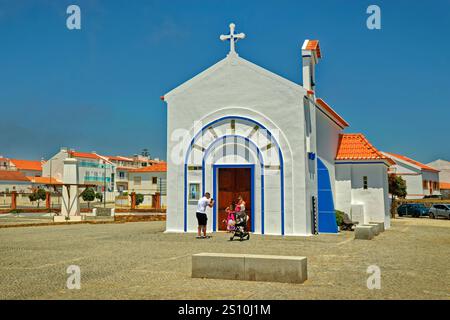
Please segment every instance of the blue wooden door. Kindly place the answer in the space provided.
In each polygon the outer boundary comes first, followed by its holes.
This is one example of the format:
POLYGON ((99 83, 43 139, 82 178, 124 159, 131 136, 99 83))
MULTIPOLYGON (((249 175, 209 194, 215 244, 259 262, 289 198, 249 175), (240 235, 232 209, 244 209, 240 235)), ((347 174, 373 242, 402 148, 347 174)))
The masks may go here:
POLYGON ((318 157, 317 159, 317 163, 318 191, 318 231, 321 233, 337 233, 338 231, 336 221, 334 205, 333 197, 329 174, 327 167, 324 164, 318 157))

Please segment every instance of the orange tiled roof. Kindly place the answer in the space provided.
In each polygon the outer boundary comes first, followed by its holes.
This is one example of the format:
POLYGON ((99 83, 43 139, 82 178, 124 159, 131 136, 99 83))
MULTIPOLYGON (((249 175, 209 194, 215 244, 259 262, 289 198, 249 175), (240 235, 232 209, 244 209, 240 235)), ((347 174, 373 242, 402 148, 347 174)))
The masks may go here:
POLYGON ((371 144, 366 138, 363 134, 357 133, 355 134, 340 134, 337 154, 336 156, 336 160, 384 160, 391 164, 395 164, 393 160, 384 155, 371 144))
POLYGON ((319 98, 316 99, 317 104, 318 104, 328 112, 342 127, 348 127, 349 125, 349 123, 347 122, 336 112, 323 100, 319 98))
POLYGON ((105 157, 109 160, 122 161, 133 162, 133 159, 127 157, 119 156, 107 156, 105 157))
POLYGON ((450 183, 446 182, 440 182, 439 186, 441 190, 445 189, 446 190, 450 190, 450 183))
POLYGON ((152 165, 137 169, 130 170, 129 172, 134 173, 156 172, 166 172, 167 170, 167 163, 165 162, 160 162, 152 165))
POLYGON ((385 153, 394 156, 392 157, 396 157, 406 162, 408 162, 416 166, 417 166, 423 170, 428 171, 435 172, 439 172, 439 170, 437 170, 431 167, 421 163, 415 160, 408 158, 408 157, 392 153, 386 152, 385 153))
POLYGON ((317 52, 317 57, 320 58, 321 58, 321 53, 320 49, 319 42, 318 40, 308 40, 308 42, 305 48, 307 50, 312 50, 317 52))
POLYGON ((78 152, 74 151, 70 151, 69 153, 71 157, 81 158, 96 159, 100 159, 102 158, 98 155, 94 153, 78 152))
POLYGON ((42 165, 41 161, 29 160, 14 159, 10 159, 10 161, 14 164, 17 169, 22 170, 29 170, 42 171, 42 165))
POLYGON ((33 177, 27 176, 27 179, 31 181, 33 183, 42 184, 57 185, 61 185, 62 183, 62 182, 54 178, 46 177, 33 177))
POLYGON ((29 181, 25 175, 21 172, 19 171, 1 170, 0 171, 0 180, 5 181, 29 181))

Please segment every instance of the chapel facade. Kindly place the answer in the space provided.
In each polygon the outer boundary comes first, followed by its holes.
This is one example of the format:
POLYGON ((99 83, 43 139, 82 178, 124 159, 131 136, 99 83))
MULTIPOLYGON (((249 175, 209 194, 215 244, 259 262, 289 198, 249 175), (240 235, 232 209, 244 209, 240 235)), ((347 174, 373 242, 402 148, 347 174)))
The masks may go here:
POLYGON ((216 202, 209 214, 208 231, 225 230, 225 210, 239 194, 246 200, 249 219, 249 228, 253 233, 277 235, 310 235, 318 233, 336 233, 338 229, 336 224, 335 209, 342 210, 361 223, 382 222, 389 228, 389 203, 387 179, 387 170, 393 161, 380 152, 361 134, 347 134, 342 131, 350 125, 322 99, 315 95, 315 68, 322 56, 318 40, 305 40, 301 49, 302 61, 303 85, 292 82, 242 58, 235 51, 235 41, 245 38, 244 34, 235 34, 231 23, 229 35, 221 36, 222 40, 230 41, 230 51, 226 57, 206 70, 164 95, 163 99, 167 104, 167 156, 168 160, 167 177, 167 232, 193 232, 197 230, 196 212, 197 200, 206 192, 210 192, 216 202))

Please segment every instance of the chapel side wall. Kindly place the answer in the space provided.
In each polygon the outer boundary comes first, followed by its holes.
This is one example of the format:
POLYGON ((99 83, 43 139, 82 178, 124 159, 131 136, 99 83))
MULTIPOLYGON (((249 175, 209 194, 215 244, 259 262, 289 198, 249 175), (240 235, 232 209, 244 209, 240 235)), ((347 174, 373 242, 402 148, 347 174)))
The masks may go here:
POLYGON ((352 204, 362 204, 364 207, 365 220, 371 222, 378 222, 385 221, 386 217, 386 212, 387 188, 386 190, 387 175, 386 166, 383 164, 352 164, 352 204), (363 177, 367 175, 368 181, 368 189, 363 189, 363 177))
POLYGON ((335 124, 330 121, 321 111, 316 108, 316 117, 317 155, 323 162, 327 168, 329 173, 331 185, 333 193, 334 202, 336 205, 336 188, 335 183, 336 179, 335 175, 335 159, 338 147, 339 139, 339 134, 341 133, 342 129, 335 124))

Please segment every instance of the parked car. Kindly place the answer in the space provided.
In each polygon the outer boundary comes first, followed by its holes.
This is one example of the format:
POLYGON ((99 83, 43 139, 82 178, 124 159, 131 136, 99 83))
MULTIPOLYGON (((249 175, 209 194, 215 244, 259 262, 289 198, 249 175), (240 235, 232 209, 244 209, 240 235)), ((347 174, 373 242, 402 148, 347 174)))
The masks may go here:
POLYGON ((429 215, 429 210, 424 204, 418 203, 413 203, 409 204, 404 204, 400 205, 397 209, 397 212, 400 217, 404 215, 409 215, 414 217, 427 216, 429 215))
POLYGON ((442 216, 447 218, 450 219, 450 204, 433 204, 429 211, 429 217, 433 219, 437 217, 442 216))

